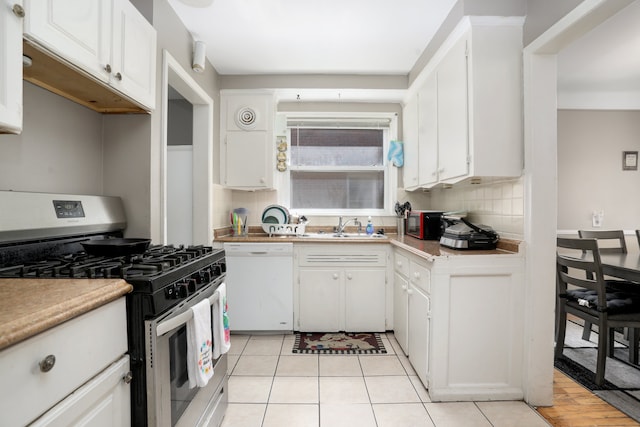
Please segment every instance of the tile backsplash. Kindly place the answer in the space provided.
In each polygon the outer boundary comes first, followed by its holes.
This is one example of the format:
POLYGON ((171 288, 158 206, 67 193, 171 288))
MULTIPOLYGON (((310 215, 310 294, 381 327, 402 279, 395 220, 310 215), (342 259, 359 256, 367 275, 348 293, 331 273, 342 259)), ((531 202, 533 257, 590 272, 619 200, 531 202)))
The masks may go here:
POLYGON ((524 178, 510 179, 477 184, 465 184, 446 189, 442 188, 430 192, 430 208, 444 209, 448 211, 465 210, 469 213, 468 218, 473 222, 488 225, 492 227, 505 238, 522 239, 524 234, 524 178))
MULTIPOLYGON (((431 209, 450 211, 464 210, 468 212, 468 218, 473 222, 491 226, 504 238, 522 240, 524 233, 524 178, 519 178, 484 181, 478 184, 465 183, 456 185, 450 188, 440 188, 424 192, 419 190, 414 192, 406 192, 402 189, 398 189, 397 200, 402 203, 409 200, 414 210, 431 209)), ((219 192, 224 194, 226 203, 221 204, 228 209, 215 213, 225 226, 227 221, 222 218, 228 218, 228 213, 231 207, 245 207, 249 209, 249 224, 254 225, 260 224, 260 216, 265 206, 276 203, 277 195, 276 191, 254 192, 232 191, 230 196, 229 190, 218 189, 219 192)), ((395 216, 374 217, 374 226, 379 227, 389 227, 397 225, 395 216)), ((333 225, 337 223, 337 217, 310 217, 312 225, 333 225)))
POLYGON ((398 190, 398 199, 402 204, 405 200, 410 202, 414 210, 432 210, 455 211, 463 210, 468 212, 468 219, 475 223, 488 225, 495 229, 502 237, 519 240, 523 240, 524 230, 524 179, 520 178, 494 180, 490 181, 485 179, 477 184, 465 183, 457 184, 450 188, 438 188, 427 191, 404 192, 402 188, 398 190))

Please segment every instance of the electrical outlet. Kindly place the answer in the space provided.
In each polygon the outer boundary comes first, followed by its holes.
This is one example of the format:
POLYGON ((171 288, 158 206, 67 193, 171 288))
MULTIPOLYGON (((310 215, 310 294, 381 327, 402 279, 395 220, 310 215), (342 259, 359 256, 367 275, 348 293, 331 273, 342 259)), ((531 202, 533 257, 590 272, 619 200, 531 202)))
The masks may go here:
POLYGON ((593 211, 592 216, 592 226, 595 227, 602 227, 604 213, 601 209, 600 211, 593 211))

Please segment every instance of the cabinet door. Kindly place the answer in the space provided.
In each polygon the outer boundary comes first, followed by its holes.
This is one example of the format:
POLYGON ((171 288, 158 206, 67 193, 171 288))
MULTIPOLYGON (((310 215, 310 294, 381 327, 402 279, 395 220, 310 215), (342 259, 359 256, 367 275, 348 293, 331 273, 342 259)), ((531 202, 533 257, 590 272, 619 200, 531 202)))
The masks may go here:
POLYGON ((0 19, 0 133, 8 132, 13 133, 19 133, 22 128, 22 63, 21 59, 22 53, 22 19, 11 11, 14 4, 21 5, 20 1, 1 0, 0 19))
POLYGON ((419 183, 419 156, 419 137, 418 128, 419 124, 418 115, 418 97, 414 95, 404 107, 403 112, 403 142, 404 148, 403 184, 405 189, 409 189, 417 187, 419 183))
POLYGON ((110 44, 112 1, 92 0, 51 0, 44 2, 37 0, 25 0, 26 15, 24 30, 24 37, 36 41, 39 45, 43 46, 55 54, 86 71, 100 80, 108 83, 109 75, 105 68, 110 62, 110 44))
POLYGON ((55 406, 34 422, 31 426, 66 426, 75 425, 98 426, 129 426, 131 421, 130 404, 130 383, 124 380, 129 371, 129 356, 124 356, 116 362, 55 406))
POLYGON ((111 65, 111 84, 120 91, 150 109, 155 108, 156 51, 156 31, 151 25, 128 0, 117 0, 114 4, 113 17, 111 65))
POLYGON ((439 163, 439 177, 440 181, 463 176, 468 174, 468 91, 467 56, 466 52, 467 38, 463 36, 447 54, 438 68, 437 73, 438 102, 437 107, 438 131, 439 163))
POLYGON ((419 117, 418 121, 419 125, 419 176, 418 178, 420 186, 429 186, 438 182, 438 113, 438 98, 437 75, 433 72, 427 79, 418 93, 419 105, 419 117))
POLYGON ((269 151, 268 133, 264 131, 253 131, 249 132, 239 131, 235 131, 226 133, 226 175, 224 184, 230 187, 238 187, 263 188, 268 186, 267 159, 269 151))
POLYGON ((406 355, 407 355, 409 350, 408 341, 408 280, 396 272, 394 274, 394 302, 393 306, 394 320, 394 337, 406 355))
POLYGON ((409 335, 409 359, 422 383, 428 388, 427 376, 429 368, 428 363, 429 332, 430 314, 430 301, 428 296, 413 285, 409 285, 408 311, 409 335))
POLYGON ((350 269, 345 271, 345 330, 349 332, 384 332, 386 329, 385 314, 385 284, 386 282, 384 269, 352 270, 350 269))
POLYGON ((344 302, 341 294, 343 274, 340 270, 318 269, 304 269, 299 270, 299 331, 304 332, 338 332, 343 324, 344 302))

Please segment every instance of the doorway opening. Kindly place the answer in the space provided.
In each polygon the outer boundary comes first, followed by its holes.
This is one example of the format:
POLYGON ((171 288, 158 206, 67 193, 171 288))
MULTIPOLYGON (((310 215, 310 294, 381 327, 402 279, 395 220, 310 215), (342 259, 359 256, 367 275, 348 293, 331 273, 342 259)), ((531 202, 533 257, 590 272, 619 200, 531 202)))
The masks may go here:
POLYGON ((195 81, 165 49, 163 53, 162 116, 162 211, 162 238, 164 244, 210 245, 213 239, 211 186, 213 175, 213 101, 195 81))

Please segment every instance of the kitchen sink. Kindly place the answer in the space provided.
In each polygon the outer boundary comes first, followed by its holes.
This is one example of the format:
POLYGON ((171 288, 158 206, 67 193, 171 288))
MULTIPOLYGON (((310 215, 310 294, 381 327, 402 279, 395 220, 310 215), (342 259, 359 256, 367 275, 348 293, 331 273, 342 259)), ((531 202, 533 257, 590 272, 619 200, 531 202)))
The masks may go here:
POLYGON ((304 238, 309 238, 332 239, 387 239, 387 235, 375 234, 369 236, 363 233, 342 233, 338 234, 336 233, 330 232, 328 233, 306 233, 299 236, 299 237, 304 238))

